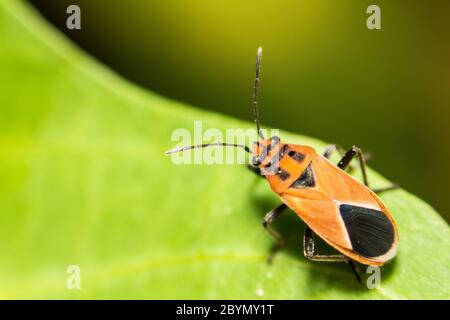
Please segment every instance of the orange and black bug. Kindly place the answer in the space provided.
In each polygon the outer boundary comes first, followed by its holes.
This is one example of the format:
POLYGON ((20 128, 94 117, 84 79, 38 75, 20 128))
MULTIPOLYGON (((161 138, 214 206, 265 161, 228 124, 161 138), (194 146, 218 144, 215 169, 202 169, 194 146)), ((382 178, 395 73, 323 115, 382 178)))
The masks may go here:
POLYGON ((257 54, 256 73, 253 89, 253 109, 257 132, 260 140, 254 143, 251 149, 243 145, 224 143, 217 143, 189 146, 168 151, 167 154, 198 148, 214 146, 231 146, 244 149, 252 155, 251 169, 266 178, 273 191, 279 195, 282 204, 268 213, 263 220, 263 226, 277 243, 269 257, 269 262, 284 243, 282 237, 269 226, 286 208, 290 208, 307 224, 303 242, 304 254, 310 260, 334 262, 348 262, 359 280, 353 261, 368 265, 380 266, 395 256, 398 242, 398 236, 396 224, 391 214, 376 193, 392 189, 398 187, 394 185, 383 189, 371 190, 367 180, 364 155, 359 148, 353 147, 343 155, 336 167, 329 159, 333 151, 342 151, 335 145, 328 146, 323 154, 317 153, 312 147, 281 143, 279 137, 274 136, 269 139, 265 139, 260 128, 258 101, 259 76, 262 51, 260 47, 257 54), (317 235, 341 254, 327 255, 315 254, 313 234, 317 235), (354 157, 357 157, 362 171, 363 184, 344 171, 354 157))

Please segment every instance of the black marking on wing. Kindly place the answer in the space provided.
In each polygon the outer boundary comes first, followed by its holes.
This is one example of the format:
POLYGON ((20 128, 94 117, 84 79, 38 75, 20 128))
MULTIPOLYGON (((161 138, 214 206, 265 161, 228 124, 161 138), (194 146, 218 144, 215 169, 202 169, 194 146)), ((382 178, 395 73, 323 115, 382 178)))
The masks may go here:
POLYGON ((291 187, 299 189, 304 188, 309 188, 314 187, 316 183, 315 181, 314 174, 312 166, 310 163, 301 175, 296 181, 295 180, 291 186, 291 187))
POLYGON ((289 172, 285 171, 281 169, 280 169, 277 174, 280 179, 280 180, 284 181, 288 179, 290 176, 289 172))
POLYGON ((305 155, 302 153, 301 153, 291 150, 288 154, 290 157, 298 162, 302 162, 305 158, 305 155))
POLYGON ((362 256, 370 258, 380 256, 388 252, 392 246, 395 238, 394 228, 391 222, 382 211, 347 204, 343 204, 339 206, 340 213, 344 222, 354 251, 362 256))

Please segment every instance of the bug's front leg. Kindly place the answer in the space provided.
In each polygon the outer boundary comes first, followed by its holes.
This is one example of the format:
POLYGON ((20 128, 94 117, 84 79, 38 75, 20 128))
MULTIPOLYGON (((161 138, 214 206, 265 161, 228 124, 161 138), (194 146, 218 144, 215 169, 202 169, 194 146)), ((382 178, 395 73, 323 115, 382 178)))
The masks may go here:
POLYGON ((306 227, 303 242, 303 250, 305 257, 312 261, 331 262, 345 262, 349 264, 358 282, 361 282, 361 279, 355 264, 352 260, 341 254, 327 255, 320 255, 315 253, 314 245, 313 232, 307 225, 306 227))
MULTIPOLYGON (((337 151, 342 157, 345 153, 345 151, 343 147, 337 144, 330 144, 328 145, 327 145, 323 154, 324 157, 328 159, 332 158, 330 157, 337 151)), ((366 162, 371 160, 371 154, 369 154, 366 152, 365 151, 364 155, 366 162)), ((353 168, 350 164, 349 169, 353 169, 353 168)))
POLYGON ((331 144, 326 147, 324 152, 323 155, 325 158, 330 159, 333 154, 337 151, 338 151, 341 156, 344 154, 344 149, 339 145, 335 144, 331 144))
POLYGON ((399 187, 401 186, 397 183, 394 183, 389 186, 381 188, 373 189, 371 190, 374 192, 378 194, 384 192, 393 190, 401 188, 399 187))
MULTIPOLYGON (((363 181, 365 185, 369 187, 368 179, 366 172, 366 161, 363 151, 358 147, 354 146, 349 150, 347 151, 340 161, 337 166, 343 170, 348 166, 352 159, 356 156, 358 157, 363 177, 363 181)), ((372 190, 376 193, 380 193, 383 192, 397 189, 401 186, 395 183, 389 186, 372 190)))
POLYGON ((337 166, 343 170, 345 170, 345 169, 353 159, 356 155, 358 157, 361 170, 362 171, 363 179, 364 184, 369 187, 369 183, 367 178, 366 169, 365 157, 362 151, 359 147, 353 146, 351 149, 346 152, 339 162, 337 166))
MULTIPOLYGON (((330 159, 332 155, 336 152, 338 152, 341 157, 345 154, 345 151, 340 145, 336 144, 331 144, 326 147, 324 153, 323 151, 323 156, 328 159, 330 159)), ((354 166, 350 165, 346 168, 349 173, 353 172, 354 168, 354 166)))
POLYGON ((259 167, 254 166, 250 164, 248 164, 246 165, 248 169, 257 175, 261 177, 264 177, 261 174, 261 169, 260 171, 259 167))
POLYGON ((271 263, 276 253, 281 249, 284 244, 284 240, 281 235, 270 227, 270 223, 271 223, 284 212, 287 207, 285 204, 281 204, 281 205, 267 213, 263 220, 262 224, 265 229, 268 233, 274 240, 276 243, 271 252, 268 258, 268 263, 271 263))

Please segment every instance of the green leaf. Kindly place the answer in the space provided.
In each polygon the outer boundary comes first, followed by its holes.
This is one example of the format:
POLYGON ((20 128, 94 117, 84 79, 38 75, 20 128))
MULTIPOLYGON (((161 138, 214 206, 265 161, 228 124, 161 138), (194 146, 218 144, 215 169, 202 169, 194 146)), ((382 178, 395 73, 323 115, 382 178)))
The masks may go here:
MULTIPOLYGON (((265 181, 248 172, 243 165, 175 165, 163 152, 172 147, 171 134, 176 127, 192 129, 194 120, 202 120, 204 128, 252 128, 253 124, 198 110, 160 97, 128 83, 76 48, 48 25, 23 2, 4 0, 0 2, 0 214, 0 298, 205 298, 370 299, 449 298, 450 280, 449 227, 430 206, 403 190, 386 193, 381 197, 397 219, 400 237, 398 256, 382 270, 381 288, 371 290, 357 283, 346 265, 308 262, 301 254, 301 241, 304 225, 292 212, 280 218, 275 227, 287 237, 287 246, 270 267, 265 261, 272 243, 259 224, 264 214, 279 203, 265 181), (81 290, 69 290, 66 286, 68 265, 78 265, 81 269, 81 290)), ((284 141, 311 145, 321 150, 325 144, 317 140, 281 132, 284 141)), ((374 187, 386 185, 388 180, 369 170, 374 187)))

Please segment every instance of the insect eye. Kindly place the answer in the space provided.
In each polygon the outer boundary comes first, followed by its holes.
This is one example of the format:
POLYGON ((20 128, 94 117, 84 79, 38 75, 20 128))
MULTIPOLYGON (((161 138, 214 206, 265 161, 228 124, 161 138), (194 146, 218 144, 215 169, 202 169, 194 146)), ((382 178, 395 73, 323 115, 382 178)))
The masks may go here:
POLYGON ((294 151, 290 150, 292 151, 289 151, 288 156, 295 160, 299 162, 302 162, 304 160, 305 156, 304 154, 294 151))

